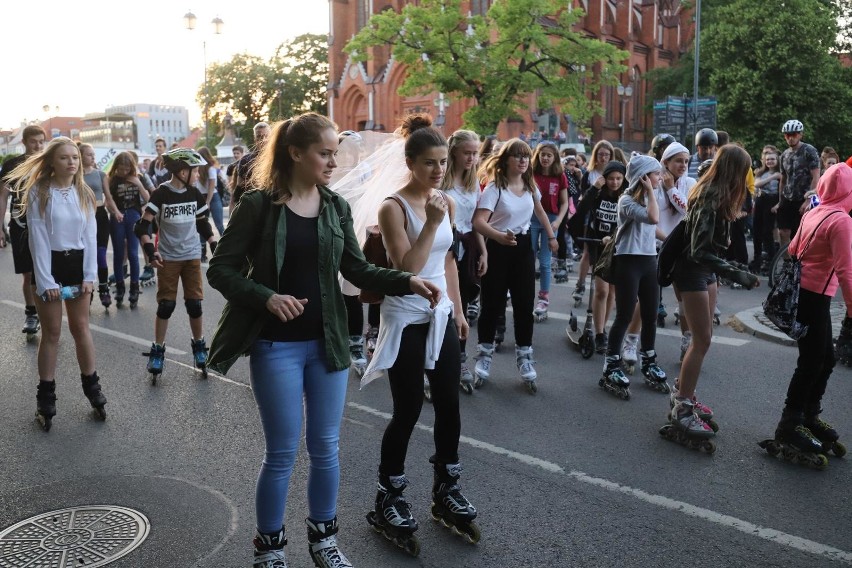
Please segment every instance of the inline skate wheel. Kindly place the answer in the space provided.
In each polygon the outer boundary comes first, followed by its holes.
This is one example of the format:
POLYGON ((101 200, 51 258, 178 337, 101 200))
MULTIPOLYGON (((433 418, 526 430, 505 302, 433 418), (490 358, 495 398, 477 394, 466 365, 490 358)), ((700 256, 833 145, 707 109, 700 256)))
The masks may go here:
POLYGON ((698 447, 699 451, 701 451, 711 455, 716 452, 716 447, 715 443, 711 440, 700 440, 698 447))
POLYGON ((38 422, 40 426, 44 432, 49 432, 52 426, 52 417, 47 417, 41 414, 37 411, 35 415, 38 422))
POLYGON ((150 380, 152 386, 156 386, 158 381, 158 374, 154 373, 149 373, 149 382, 150 380))
POLYGON ((658 316, 657 321, 657 327, 662 328, 666 327, 665 326, 665 317, 663 316, 658 316))
POLYGON ((106 412, 104 407, 94 407, 94 413, 98 420, 103 421, 105 421, 107 416, 106 412))
POLYGON ((202 379, 208 379, 208 371, 206 367, 205 367, 200 370, 200 371, 202 379))
POLYGON ((713 419, 712 418, 705 422, 710 426, 714 433, 718 432, 720 428, 718 423, 713 419))
POLYGON ((623 400, 628 401, 630 398, 630 393, 629 389, 624 389, 626 390, 621 391, 620 395, 623 400))
POLYGON ((536 394, 538 390, 536 381, 525 381, 525 386, 529 393, 532 394, 536 394))
POLYGON ((635 373, 635 365, 625 363, 624 368, 624 369, 627 374, 632 375, 635 373))
POLYGON ((774 457, 778 455, 780 451, 780 448, 775 440, 771 439, 767 439, 760 442, 758 444, 761 448, 767 451, 770 455, 774 457))
POLYGON ((837 457, 842 457, 846 455, 847 449, 844 444, 836 440, 832 445, 831 452, 837 457))
POLYGON ((474 387, 473 384, 469 383, 460 383, 460 387, 463 392, 469 395, 472 395, 474 391, 474 387))

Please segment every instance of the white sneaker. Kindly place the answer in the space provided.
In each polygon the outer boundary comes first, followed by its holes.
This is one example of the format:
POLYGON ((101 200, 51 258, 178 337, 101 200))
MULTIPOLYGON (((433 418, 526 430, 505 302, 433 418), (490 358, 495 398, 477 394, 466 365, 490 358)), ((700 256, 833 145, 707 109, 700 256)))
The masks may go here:
POLYGON ((634 334, 628 334, 625 339, 622 350, 622 359, 625 364, 630 365, 635 365, 638 361, 638 356, 637 349, 639 336, 634 334))
POLYGON ((494 351, 494 345, 490 343, 486 344, 484 343, 478 345, 478 354, 476 357, 477 361, 475 365, 474 372, 479 381, 487 380, 490 376, 490 368, 494 351))

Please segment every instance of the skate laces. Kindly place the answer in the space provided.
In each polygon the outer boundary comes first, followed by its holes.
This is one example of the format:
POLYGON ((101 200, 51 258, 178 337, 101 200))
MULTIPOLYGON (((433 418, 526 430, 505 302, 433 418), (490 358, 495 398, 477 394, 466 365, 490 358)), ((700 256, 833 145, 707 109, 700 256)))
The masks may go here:
POLYGON ((256 550, 253 563, 253 568, 287 568, 285 554, 283 549, 277 549, 260 552, 256 550))

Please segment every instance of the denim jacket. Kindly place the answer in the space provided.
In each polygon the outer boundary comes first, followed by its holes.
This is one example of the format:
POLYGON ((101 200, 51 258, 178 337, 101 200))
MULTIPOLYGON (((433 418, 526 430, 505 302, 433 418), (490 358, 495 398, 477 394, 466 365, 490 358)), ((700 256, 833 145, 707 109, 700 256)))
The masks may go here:
MULTIPOLYGON (((224 296, 227 302, 211 341, 209 367, 224 374, 240 356, 247 355, 267 320, 273 316, 266 308, 266 301, 279 290, 279 276, 286 252, 286 215, 281 214, 282 206, 273 204, 267 191, 253 191, 245 193, 234 211, 207 270, 208 282, 224 296)), ((395 270, 378 268, 366 261, 354 233, 351 212, 347 202, 327 188, 320 186, 321 203, 318 220, 320 288, 328 371, 344 370, 349 366, 347 313, 338 280, 338 271, 355 286, 383 292, 387 295, 406 295, 411 293, 409 281, 412 274, 395 270)))

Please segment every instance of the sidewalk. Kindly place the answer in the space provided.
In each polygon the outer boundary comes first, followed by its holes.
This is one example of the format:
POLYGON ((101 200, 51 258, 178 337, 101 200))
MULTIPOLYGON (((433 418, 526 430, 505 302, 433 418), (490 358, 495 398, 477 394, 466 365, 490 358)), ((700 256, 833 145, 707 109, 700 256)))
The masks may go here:
MULTIPOLYGON (((761 305, 757 307, 742 311, 734 315, 731 322, 738 331, 763 339, 785 345, 795 346, 797 343, 776 327, 772 323, 764 314, 761 305)), ((838 337, 846 309, 842 300, 836 300, 831 302, 831 317, 833 328, 833 337, 838 337)))

